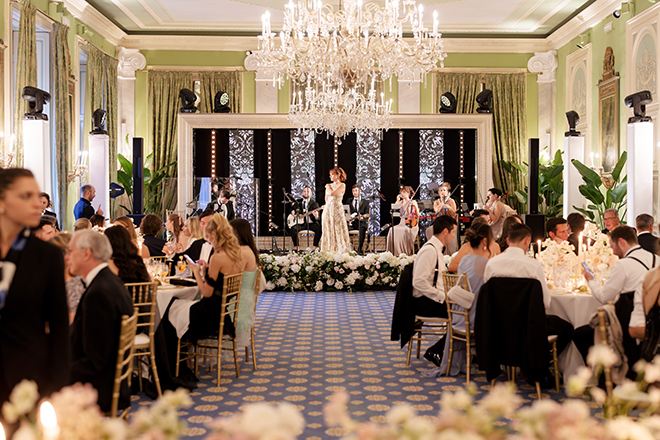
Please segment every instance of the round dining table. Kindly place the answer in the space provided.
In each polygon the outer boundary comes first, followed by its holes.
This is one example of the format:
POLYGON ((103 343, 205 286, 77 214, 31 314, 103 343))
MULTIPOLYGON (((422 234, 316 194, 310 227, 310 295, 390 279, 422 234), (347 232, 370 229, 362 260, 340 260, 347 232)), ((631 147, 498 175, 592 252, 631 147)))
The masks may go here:
MULTIPOLYGON (((549 308, 545 313, 557 316, 572 324, 575 329, 588 324, 592 316, 602 304, 589 293, 574 293, 559 289, 551 289, 551 303, 549 308)), ((559 370, 564 375, 564 384, 569 377, 577 373, 580 366, 586 366, 581 355, 572 341, 571 341, 567 348, 558 356, 559 370)))

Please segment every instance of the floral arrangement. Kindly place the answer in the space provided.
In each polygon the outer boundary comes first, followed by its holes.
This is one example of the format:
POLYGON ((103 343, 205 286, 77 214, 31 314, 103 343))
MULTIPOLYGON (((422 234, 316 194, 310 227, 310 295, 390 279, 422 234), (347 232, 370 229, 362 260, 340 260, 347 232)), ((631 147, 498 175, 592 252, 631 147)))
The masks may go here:
POLYGON ((565 241, 559 243, 549 238, 542 243, 543 250, 537 254, 536 258, 542 265, 548 281, 548 288, 574 288, 577 278, 577 272, 579 267, 578 258, 574 252, 574 246, 565 241))
POLYGON ((354 253, 315 252, 307 253, 296 253, 292 252, 286 255, 278 256, 266 254, 260 256, 261 261, 267 282, 265 290, 328 291, 360 291, 384 289, 390 289, 397 285, 399 277, 404 266, 414 261, 414 256, 409 256, 402 254, 398 257, 389 252, 360 256, 354 253))
POLYGON ((285 402, 274 405, 263 403, 259 403, 246 406, 243 412, 229 417, 217 419, 207 426, 212 430, 205 440, 229 440, 233 439, 248 440, 273 439, 280 440, 294 440, 303 432, 305 425, 304 419, 295 406, 289 403, 285 402))
POLYGON ((179 409, 191 406, 193 402, 183 388, 175 392, 167 391, 154 404, 147 408, 142 408, 133 414, 130 426, 122 419, 105 417, 97 405, 98 393, 90 384, 83 385, 79 383, 64 388, 49 398, 56 417, 52 425, 47 426, 43 419, 44 406, 48 406, 48 402, 43 402, 39 410, 42 422, 38 422, 36 405, 39 399, 39 395, 36 382, 24 380, 13 389, 9 399, 2 407, 2 413, 6 421, 10 423, 20 422, 20 426, 14 434, 14 440, 50 440, 56 438, 71 440, 125 440, 139 438, 147 439, 170 440, 179 439, 186 427, 186 423, 178 417, 179 409))
POLYGON ((594 223, 587 222, 583 234, 587 250, 584 254, 584 261, 592 270, 596 276, 597 280, 602 283, 608 276, 613 265, 618 261, 618 257, 614 254, 609 244, 609 237, 601 232, 594 223))

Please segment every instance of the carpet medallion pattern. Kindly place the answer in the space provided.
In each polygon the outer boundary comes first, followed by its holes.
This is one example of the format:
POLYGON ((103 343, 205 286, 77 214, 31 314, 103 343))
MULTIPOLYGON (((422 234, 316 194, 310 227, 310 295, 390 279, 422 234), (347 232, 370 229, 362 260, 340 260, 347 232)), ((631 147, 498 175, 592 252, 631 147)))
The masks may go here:
MULTIPOLYGON (((230 415, 249 403, 287 401, 297 406, 305 418, 306 428, 299 438, 309 440, 336 438, 342 434, 339 430, 326 428, 323 419, 323 406, 334 392, 345 390, 350 394, 349 410, 355 419, 382 421, 386 412, 398 403, 408 403, 421 415, 434 416, 438 411, 441 392, 463 389, 466 376, 430 378, 423 377, 419 371, 432 366, 425 360, 412 357, 410 366, 406 367, 406 349, 399 349, 399 343, 390 341, 391 316, 395 292, 265 292, 258 299, 256 329, 257 371, 253 370, 252 361, 246 362, 242 350, 240 361, 241 377, 237 379, 232 362, 224 362, 221 387, 215 385, 215 375, 202 368, 199 387, 190 394, 196 404, 180 413, 188 422, 187 437, 202 439, 208 432, 205 425, 215 417, 230 415)), ((490 389, 483 374, 474 374, 474 380, 479 392, 477 399, 490 389)), ((533 387, 517 383, 526 402, 534 400, 533 387)), ((133 397, 133 406, 150 405, 152 400, 141 394, 133 397)), ((554 399, 565 398, 564 393, 547 393, 554 399)))

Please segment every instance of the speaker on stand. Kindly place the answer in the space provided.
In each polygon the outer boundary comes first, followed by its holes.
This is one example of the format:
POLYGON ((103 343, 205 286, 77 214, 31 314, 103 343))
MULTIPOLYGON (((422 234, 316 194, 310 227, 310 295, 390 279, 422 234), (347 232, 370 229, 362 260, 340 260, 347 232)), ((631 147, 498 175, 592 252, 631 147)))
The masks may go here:
POLYGON ((133 212, 128 217, 132 218, 137 227, 139 226, 144 215, 144 159, 143 155, 144 151, 144 139, 135 137, 133 140, 133 186, 132 190, 133 196, 133 212))
POLYGON ((545 215, 539 214, 539 194, 538 190, 539 172, 539 157, 540 153, 539 146, 539 138, 531 138, 529 142, 528 193, 527 213, 524 217, 525 222, 532 230, 532 242, 534 243, 545 238, 545 215))

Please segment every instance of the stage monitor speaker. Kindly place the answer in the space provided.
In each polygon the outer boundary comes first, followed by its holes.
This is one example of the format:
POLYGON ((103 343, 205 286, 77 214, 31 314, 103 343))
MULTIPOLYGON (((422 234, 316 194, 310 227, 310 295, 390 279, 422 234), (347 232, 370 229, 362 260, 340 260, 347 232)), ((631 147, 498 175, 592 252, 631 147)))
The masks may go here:
POLYGON ((534 244, 539 240, 543 241, 545 238, 545 216, 542 214, 527 214, 523 216, 525 224, 531 228, 532 232, 532 243, 534 244))
POLYGON ((529 141, 528 190, 528 205, 527 214, 531 214, 534 215, 539 213, 539 195, 538 191, 539 173, 539 138, 530 138, 529 141))
POLYGON ((144 210, 144 176, 143 172, 144 168, 143 153, 143 146, 144 142, 143 138, 136 138, 133 138, 133 214, 143 214, 144 210))

